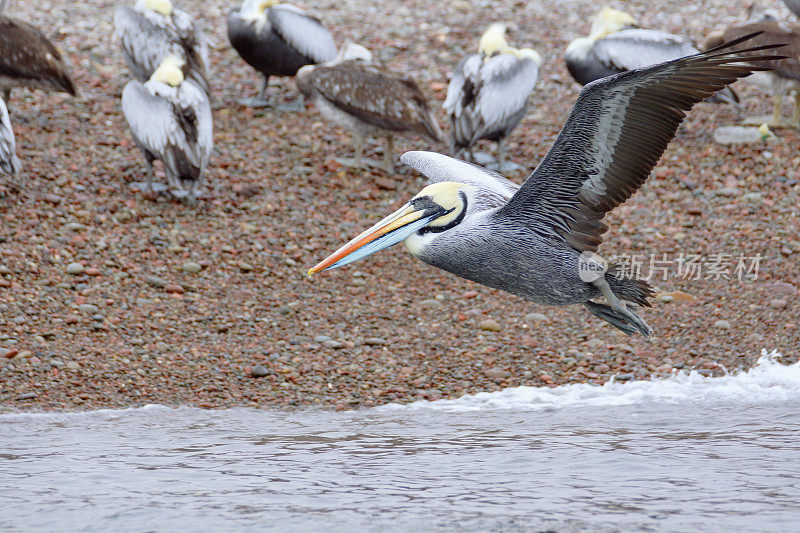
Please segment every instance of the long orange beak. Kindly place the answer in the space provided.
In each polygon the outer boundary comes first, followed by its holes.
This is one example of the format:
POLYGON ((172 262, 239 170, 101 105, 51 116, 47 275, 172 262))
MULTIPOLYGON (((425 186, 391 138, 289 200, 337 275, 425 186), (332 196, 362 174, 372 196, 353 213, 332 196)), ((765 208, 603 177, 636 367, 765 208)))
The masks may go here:
POLYGON ((382 220, 350 241, 328 257, 308 271, 309 276, 317 272, 345 265, 402 241, 440 214, 427 211, 415 209, 410 203, 382 220))

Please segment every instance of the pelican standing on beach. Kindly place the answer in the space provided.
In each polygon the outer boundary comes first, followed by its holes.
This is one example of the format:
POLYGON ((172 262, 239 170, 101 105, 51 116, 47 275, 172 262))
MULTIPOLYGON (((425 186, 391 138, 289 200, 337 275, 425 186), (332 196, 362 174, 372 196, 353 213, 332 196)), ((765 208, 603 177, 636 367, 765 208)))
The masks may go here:
MULTIPOLYGON (((258 97, 241 101, 247 105, 262 107, 272 105, 266 98, 270 76, 294 76, 300 68, 306 65, 322 63, 333 60, 337 54, 337 49, 332 36, 319 19, 294 6, 274 0, 245 0, 239 9, 232 9, 228 16, 228 37, 231 44, 243 60, 264 76, 262 87, 258 97)), ((296 104, 292 109, 299 108, 296 104)))
POLYGON ((309 65, 301 68, 296 77, 298 89, 313 101, 319 110, 331 120, 351 129, 355 135, 355 151, 354 166, 361 166, 365 135, 386 137, 386 147, 382 169, 391 173, 394 164, 393 139, 395 135, 407 132, 413 132, 435 141, 441 140, 441 131, 420 89, 413 80, 388 72, 371 62, 371 53, 362 46, 348 43, 334 61, 321 65, 309 65))
MULTIPOLYGON (((0 171, 13 177, 18 173, 20 166, 19 160, 15 152, 15 137, 11 125, 7 109, 3 99, 0 97, 0 171)), ((0 8, 2 8, 2 0, 0 0, 0 8)))
POLYGON ((38 28, 20 20, 3 14, 8 0, 0 0, 0 94, 8 106, 12 87, 22 87, 67 93, 76 96, 75 87, 61 53, 38 28))
POLYGON ((490 26, 480 39, 478 52, 463 59, 456 68, 449 83, 446 100, 443 105, 451 122, 450 147, 451 153, 458 158, 465 150, 471 160, 475 161, 473 150, 475 144, 482 139, 494 141, 498 146, 498 170, 503 171, 505 159, 504 139, 517 127, 527 111, 529 97, 537 81, 542 60, 538 53, 531 49, 516 49, 509 46, 505 38, 506 26, 495 22, 490 26))
MULTIPOLYGON (((565 59, 568 70, 574 79, 582 85, 604 77, 696 54, 700 51, 690 40, 685 37, 656 30, 639 28, 635 19, 629 13, 609 8, 605 8, 595 17, 589 37, 575 39, 568 46, 565 52, 565 59)), ((713 96, 712 100, 738 104, 738 97, 732 89, 726 87, 713 96)))
POLYGON ((787 127, 800 128, 800 25, 786 21, 777 20, 768 13, 763 13, 748 21, 730 26, 724 30, 712 33, 706 40, 705 47, 710 48, 718 46, 755 32, 761 32, 747 43, 757 45, 780 43, 788 45, 781 49, 781 54, 788 57, 764 63, 772 70, 757 73, 745 80, 768 88, 773 92, 774 105, 772 116, 762 116, 750 117, 744 120, 749 124, 760 124, 765 123, 772 127, 787 127), (782 117, 783 99, 790 91, 794 91, 794 111, 791 119, 787 121, 782 117))
POLYGON ((362 233, 310 270, 308 275, 347 264, 404 240, 412 254, 426 263, 472 281, 517 295, 541 305, 584 305, 590 313, 628 334, 650 335, 653 331, 635 311, 634 305, 647 305, 653 289, 643 280, 622 277, 594 255, 608 227, 602 222, 606 214, 632 196, 648 178, 689 109, 721 88, 764 67, 748 62, 757 57, 751 49, 733 52, 725 47, 599 80, 584 87, 566 123, 553 146, 521 187, 485 169, 438 154, 427 152, 407 152, 400 160, 423 173, 432 182, 401 208, 362 233), (608 304, 592 301, 603 296, 608 304))
POLYGON ((153 162, 158 159, 164 164, 170 193, 192 204, 200 194, 213 145, 212 116, 208 96, 194 81, 184 78, 182 60, 177 57, 171 56, 166 58, 145 84, 135 80, 130 81, 124 88, 122 96, 122 109, 136 143, 147 161, 148 171, 146 187, 153 193, 167 188, 163 186, 158 187, 153 184, 153 162))
POLYGON ((210 90, 207 74, 208 56, 208 45, 207 40, 201 28, 187 12, 174 7, 170 0, 138 0, 134 6, 120 5, 116 7, 114 17, 115 34, 119 39, 125 60, 134 76, 142 82, 147 81, 166 57, 171 56, 179 57, 183 62, 185 75, 196 83, 208 94, 210 90))

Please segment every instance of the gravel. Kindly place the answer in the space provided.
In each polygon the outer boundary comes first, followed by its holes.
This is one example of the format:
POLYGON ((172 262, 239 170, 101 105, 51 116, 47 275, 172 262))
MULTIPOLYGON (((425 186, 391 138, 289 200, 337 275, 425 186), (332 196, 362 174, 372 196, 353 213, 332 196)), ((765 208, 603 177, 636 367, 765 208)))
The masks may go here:
MULTIPOLYGON (((13 2, 8 12, 47 29, 71 67, 82 97, 15 90, 11 105, 30 121, 13 121, 23 170, 16 181, 0 178, 0 264, 0 344, 5 352, 0 365, 0 409, 91 409, 151 404, 262 407, 313 406, 347 409, 496 390, 512 386, 547 386, 641 379, 660 374, 667 363, 711 375, 753 366, 763 347, 780 351, 789 365, 800 358, 800 301, 797 297, 800 213, 800 134, 781 128, 767 158, 761 145, 726 147, 712 141, 714 128, 738 123, 738 111, 731 106, 700 104, 692 110, 643 189, 604 221, 611 227, 599 251, 606 257, 644 256, 645 276, 650 255, 761 256, 758 278, 752 281, 701 276, 654 276, 653 285, 673 300, 652 299, 653 308, 639 311, 656 332, 654 338, 627 337, 579 307, 548 308, 467 281, 421 263, 399 245, 354 264, 307 278, 307 269, 416 194, 426 182, 398 163, 395 173, 344 168, 334 158, 352 157, 351 134, 328 122, 314 109, 298 114, 240 107, 235 100, 258 93, 259 77, 227 46, 224 21, 229 3, 216 0, 184 7, 199 17, 217 44, 210 52, 216 103, 214 145, 206 193, 195 209, 167 198, 134 193, 127 184, 145 179, 145 163, 131 139, 119 107, 120 93, 129 76, 120 52, 111 43, 112 2, 55 0, 43 11, 36 3, 13 2), (503 326, 498 332, 475 327, 488 318, 503 326), (33 339, 44 331, 58 332, 44 347, 33 339), (70 263, 86 265, 81 274, 64 274, 70 263), (270 372, 257 380, 249 376, 256 364, 270 372), (98 313, 79 312, 83 304, 97 305, 98 313), (13 399, 30 392, 38 395, 22 403, 13 399), (37 363, 57 357, 65 366, 37 363), (593 349, 582 344, 589 339, 603 341, 593 349), (785 307, 773 308, 772 300, 785 300, 785 307), (735 196, 713 194, 735 188, 735 196)), ((448 124, 441 108, 451 68, 474 47, 488 20, 513 20, 519 29, 510 38, 512 45, 536 47, 545 59, 528 115, 507 141, 509 158, 526 168, 507 175, 519 184, 547 151, 580 92, 563 66, 563 49, 575 36, 588 34, 597 5, 589 2, 423 2, 419 0, 388 0, 380 4, 381 17, 363 17, 363 2, 300 3, 322 15, 339 43, 350 37, 376 51, 393 47, 388 67, 413 74, 442 126, 448 124)), ((742 18, 737 2, 632 2, 628 7, 642 24, 701 40, 714 27, 742 18)), ((772 112, 767 91, 740 82, 743 116, 772 112)), ((426 149, 446 152, 446 147, 411 136, 397 139, 396 150, 426 149)), ((290 103, 296 96, 293 80, 275 79, 270 90, 275 99, 290 103)), ((380 160, 383 142, 368 141, 364 156, 380 160)))

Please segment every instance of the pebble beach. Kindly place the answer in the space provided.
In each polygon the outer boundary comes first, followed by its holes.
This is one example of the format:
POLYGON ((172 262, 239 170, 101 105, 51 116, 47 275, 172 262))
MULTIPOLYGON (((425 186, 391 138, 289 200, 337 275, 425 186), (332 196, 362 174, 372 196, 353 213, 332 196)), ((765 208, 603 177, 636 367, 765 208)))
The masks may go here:
MULTIPOLYGON (((712 376, 752 367, 764 349, 780 352, 786 365, 800 360, 800 132, 779 128, 773 141, 735 146, 714 143, 714 129, 741 123, 741 117, 772 112, 772 102, 764 88, 737 82, 742 108, 704 103, 692 110, 643 189, 610 216, 601 255, 649 277, 658 294, 641 316, 656 330, 653 338, 629 337, 579 308, 546 308, 455 277, 414 260, 400 245, 349 266, 308 277, 306 271, 343 243, 402 204, 426 184, 422 177, 397 162, 394 174, 344 167, 336 158, 352 156, 350 133, 330 124, 311 106, 299 113, 242 107, 237 101, 256 94, 262 81, 227 44, 224 19, 231 4, 218 1, 177 3, 202 21, 212 41, 211 80, 214 93, 214 143, 206 194, 195 207, 134 191, 129 184, 143 179, 146 166, 129 133, 120 109, 120 94, 129 76, 112 35, 113 1, 75 2, 12 2, 7 14, 36 23, 64 53, 79 90, 79 97, 15 90, 10 103, 22 171, 15 181, 0 177, 0 410, 87 410, 155 405, 204 407, 318 407, 340 410, 445 398, 512 387, 624 381, 691 371, 712 376)), ((390 67, 415 78, 445 129, 444 101, 449 73, 491 21, 513 21, 510 42, 537 49, 545 59, 528 115, 508 141, 510 159, 523 167, 506 175, 520 184, 551 146, 580 91, 563 66, 563 50, 573 38, 587 34, 600 3, 575 1, 430 3, 418 0, 296 2, 321 17, 340 43, 349 38, 368 47, 390 67)), ((699 43, 713 29, 743 19, 738 5, 717 0, 669 1, 611 3, 633 14, 643 26, 686 35, 699 43)), ((272 95, 288 103, 296 97, 293 79, 272 80, 272 95)), ((398 140, 396 150, 448 150, 414 136, 398 140)), ((381 159, 383 142, 374 138, 366 143, 365 156, 381 159)))

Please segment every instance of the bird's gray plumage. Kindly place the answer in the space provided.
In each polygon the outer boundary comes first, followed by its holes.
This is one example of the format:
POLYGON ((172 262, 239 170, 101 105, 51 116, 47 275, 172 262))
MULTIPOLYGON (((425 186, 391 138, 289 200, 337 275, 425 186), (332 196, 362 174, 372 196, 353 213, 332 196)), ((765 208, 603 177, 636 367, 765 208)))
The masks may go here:
POLYGON ((590 283, 580 278, 581 253, 596 251, 608 226, 601 221, 608 212, 625 201, 640 188, 663 153, 689 108, 730 83, 764 67, 750 62, 758 52, 715 50, 606 78, 586 85, 557 140, 525 183, 518 189, 496 175, 437 154, 413 153, 402 158, 434 181, 451 181, 469 184, 463 197, 481 207, 472 207, 462 221, 447 228, 424 228, 406 239, 407 247, 424 262, 470 280, 546 305, 584 304, 590 312, 628 333, 650 334, 650 329, 638 316, 619 302, 626 301, 645 306, 652 291, 645 281, 621 278, 610 272, 590 283), (612 305, 589 301, 603 294, 612 305), (497 198, 508 195, 510 199, 496 207, 497 198), (475 201, 476 194, 491 201, 475 201))
MULTIPOLYGON (((371 135, 388 137, 405 132, 413 132, 435 141, 441 140, 441 132, 421 90, 414 81, 390 72, 369 61, 361 59, 342 59, 324 64, 302 67, 296 78, 298 89, 313 101, 320 110, 331 119, 353 130, 358 137, 357 158, 360 157, 360 143, 364 136, 371 135)), ((387 151, 387 167, 391 162, 391 144, 387 151)))
POLYGON ((124 88, 122 98, 122 109, 136 143, 142 151, 152 171, 152 162, 157 159, 163 162, 172 194, 192 200, 197 197, 204 182, 205 174, 213 146, 213 136, 212 116, 208 98, 205 92, 190 79, 175 87, 153 80, 143 83, 133 79, 124 88))
POLYGON ((7 109, 3 99, 0 97, 0 171, 13 177, 17 174, 20 168, 20 163, 15 151, 15 137, 11 125, 7 109))
POLYGON ((783 2, 786 6, 795 16, 800 17, 800 0, 783 0, 783 2))
MULTIPOLYGON (((652 29, 628 28, 610 34, 595 40, 589 48, 589 39, 578 39, 569 46, 565 54, 565 61, 569 72, 577 82, 583 85, 604 77, 632 70, 643 68, 695 54, 700 51, 688 38, 652 29)), ((738 103, 738 96, 727 86, 716 95, 718 99, 731 103, 738 103)))
POLYGON ((146 82, 164 59, 169 56, 176 56, 184 62, 184 74, 195 82, 208 94, 210 90, 207 72, 208 58, 208 42, 201 28, 188 13, 174 7, 169 17, 151 10, 142 5, 138 4, 134 6, 116 6, 114 17, 115 33, 119 40, 127 64, 134 76, 142 82, 146 82))
POLYGON ((268 7, 262 11, 256 0, 246 0, 238 9, 234 8, 229 13, 227 23, 228 38, 234 48, 245 61, 265 77, 259 99, 264 100, 270 76, 294 76, 302 66, 332 61, 336 57, 337 49, 332 36, 319 19, 294 6, 286 4, 280 4, 268 7))

